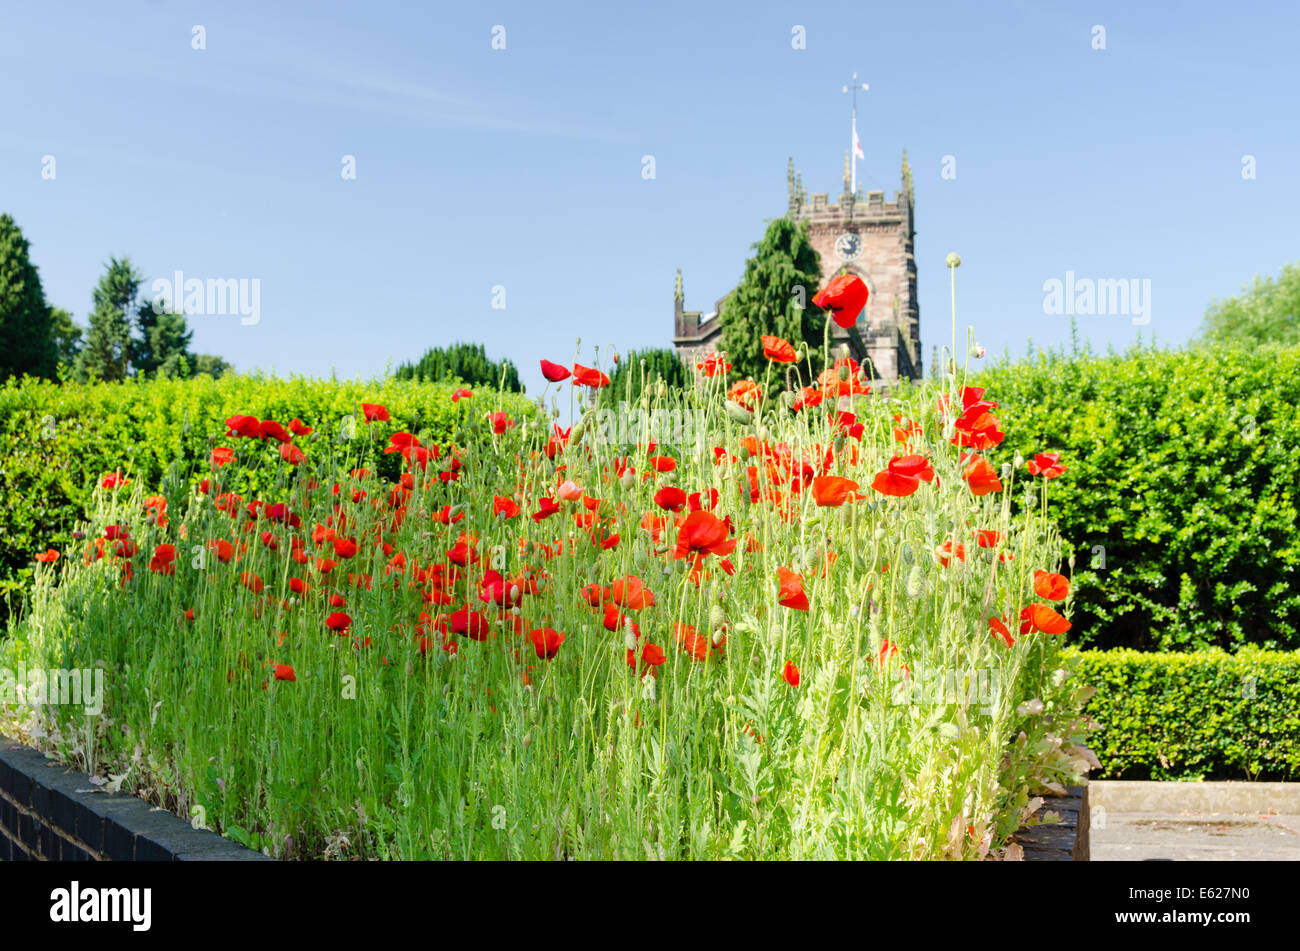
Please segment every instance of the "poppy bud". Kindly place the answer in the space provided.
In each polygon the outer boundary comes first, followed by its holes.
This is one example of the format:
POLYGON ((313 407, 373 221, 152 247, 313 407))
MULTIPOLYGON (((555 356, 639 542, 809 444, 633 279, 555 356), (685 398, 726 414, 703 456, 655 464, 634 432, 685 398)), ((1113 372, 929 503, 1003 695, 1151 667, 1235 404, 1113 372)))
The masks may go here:
POLYGON ((951 269, 954 269, 960 266, 961 262, 960 256, 954 252, 947 254, 945 261, 946 266, 951 269))
POLYGON ((725 612, 720 605, 715 604, 710 607, 709 614, 709 623, 711 628, 718 629, 725 627, 727 624, 727 618, 725 612))
POLYGON ((906 586, 907 594, 913 598, 919 598, 924 590, 924 575, 923 570, 919 564, 913 566, 909 573, 906 586))
POLYGON ((724 404, 724 410, 731 419, 743 425, 748 425, 752 423, 754 418, 753 413, 736 402, 728 399, 724 404))
POLYGON ((636 470, 628 467, 620 477, 620 485, 626 491, 630 491, 636 485, 636 470))

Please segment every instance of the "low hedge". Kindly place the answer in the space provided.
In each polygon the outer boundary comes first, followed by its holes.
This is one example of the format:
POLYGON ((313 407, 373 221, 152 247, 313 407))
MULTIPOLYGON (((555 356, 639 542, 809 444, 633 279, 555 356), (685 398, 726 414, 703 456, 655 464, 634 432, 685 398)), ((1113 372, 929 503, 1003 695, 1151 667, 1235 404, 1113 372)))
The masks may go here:
POLYGON ((1085 711, 1102 725, 1088 741, 1103 766, 1092 778, 1177 780, 1234 779, 1300 781, 1300 651, 1284 652, 1245 648, 1235 654, 1214 650, 1157 654, 1132 650, 1076 651, 1081 658, 1078 681, 1098 689, 1085 711))
MULTIPOLYGON (((503 410, 516 419, 537 409, 525 396, 476 389, 474 398, 451 401, 458 383, 385 380, 372 382, 301 378, 278 379, 258 374, 77 385, 13 378, 0 388, 0 590, 0 619, 7 613, 5 596, 20 591, 32 574, 33 556, 51 546, 63 552, 102 475, 121 469, 125 476, 155 489, 169 465, 205 467, 214 444, 247 450, 247 440, 226 439, 224 420, 239 413, 286 423, 296 417, 318 432, 300 441, 308 452, 317 452, 351 434, 361 437, 391 433, 392 427, 366 427, 361 402, 385 404, 394 419, 417 420, 415 431, 427 444, 465 443, 484 431, 482 420, 488 411, 503 410)), ((376 456, 380 463, 400 464, 400 456, 376 456)))
POLYGON ((1073 571, 1074 619, 1082 647, 1126 647, 1151 650, 1234 649, 1247 643, 1290 650, 1300 647, 1300 413, 1300 348, 1265 347, 1248 351, 1221 347, 1160 350, 1137 346, 1123 355, 1041 353, 1031 360, 995 366, 975 378, 1001 406, 1007 445, 1060 453, 1068 471, 1051 483, 1050 514, 1077 555, 1073 571))

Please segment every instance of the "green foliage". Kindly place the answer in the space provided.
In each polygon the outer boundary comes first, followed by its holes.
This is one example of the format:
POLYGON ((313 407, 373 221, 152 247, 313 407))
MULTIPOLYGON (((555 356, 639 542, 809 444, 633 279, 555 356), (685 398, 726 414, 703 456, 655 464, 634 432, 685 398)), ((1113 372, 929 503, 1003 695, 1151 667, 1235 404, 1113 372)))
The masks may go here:
POLYGON ((61 308, 50 308, 51 331, 57 362, 72 367, 82 346, 83 330, 74 323, 71 313, 61 308))
POLYGON ((666 386, 681 387, 690 386, 693 381, 693 374, 674 350, 661 348, 638 351, 631 351, 624 355, 610 377, 610 385, 599 390, 599 397, 602 404, 611 406, 623 401, 630 403, 635 402, 646 387, 652 387, 661 379, 666 386))
POLYGON ((1155 654, 1128 650, 1076 652, 1081 661, 1076 679, 1097 689, 1086 710, 1102 726, 1088 741, 1103 767, 1093 778, 1188 780, 1238 778, 1300 781, 1300 652, 1278 652, 1246 648, 1233 655, 1218 651, 1155 654))
POLYGON ((362 401, 384 403, 395 418, 413 419, 428 443, 443 443, 463 436, 466 423, 490 410, 503 409, 516 419, 536 409, 524 397, 480 391, 474 399, 451 403, 452 385, 387 381, 380 383, 228 375, 148 381, 130 377, 124 384, 56 385, 27 378, 0 386, 0 520, 0 591, 18 591, 31 574, 33 556, 51 546, 64 552, 101 476, 119 469, 132 480, 156 489, 169 467, 205 466, 213 445, 229 446, 239 452, 254 445, 251 441, 225 437, 224 419, 240 413, 286 423, 296 416, 321 432, 317 439, 337 440, 344 417, 353 416, 362 435, 368 433, 359 406, 362 401))
POLYGON ((1244 287, 1242 295, 1212 302, 1206 313, 1202 330, 1205 341, 1212 343, 1225 343, 1253 347, 1270 344, 1292 345, 1300 344, 1300 264, 1289 264, 1284 266, 1277 279, 1256 276, 1252 285, 1244 287))
POLYGON ((722 322, 721 349, 725 351, 737 377, 760 379, 769 364, 763 353, 761 336, 765 334, 783 337, 796 346, 802 341, 813 351, 821 350, 826 316, 810 302, 819 289, 821 269, 820 257, 809 241, 807 221, 796 223, 787 216, 770 222, 762 240, 753 246, 757 254, 747 261, 741 283, 726 298, 718 318, 722 322))
POLYGON ((1053 482, 1049 512, 1076 553, 1073 575, 1077 630, 1085 646, 1170 650, 1255 645, 1292 648, 1300 644, 1300 422, 1293 408, 1300 403, 1300 349, 1270 347, 1251 351, 1221 347, 1166 351, 1137 347, 1120 357, 1040 352, 1034 360, 995 367, 976 378, 999 403, 1007 442, 1025 453, 1059 451, 1068 471, 1053 482))
POLYGON ((128 314, 135 306, 143 276, 131 264, 128 258, 111 257, 105 272, 92 294, 93 305, 85 344, 79 356, 77 375, 79 380, 121 381, 127 377, 133 348, 130 333, 131 329, 128 314))
POLYGON ((150 376, 159 373, 165 376, 187 376, 193 361, 188 348, 192 338, 192 331, 188 329, 185 314, 172 312, 156 313, 150 301, 144 301, 137 310, 137 325, 140 332, 139 337, 132 341, 132 363, 138 373, 150 376))
POLYGON ((495 363, 489 359, 482 344, 456 343, 448 347, 432 347, 417 362, 400 365, 393 375, 400 380, 422 380, 432 382, 458 380, 470 386, 487 386, 517 393, 523 390, 515 365, 507 358, 495 363))
POLYGON ((52 330, 52 314, 46 304, 37 268, 29 259, 29 244, 12 217, 0 214, 0 380, 25 373, 37 376, 53 377, 58 359, 57 347, 52 330))

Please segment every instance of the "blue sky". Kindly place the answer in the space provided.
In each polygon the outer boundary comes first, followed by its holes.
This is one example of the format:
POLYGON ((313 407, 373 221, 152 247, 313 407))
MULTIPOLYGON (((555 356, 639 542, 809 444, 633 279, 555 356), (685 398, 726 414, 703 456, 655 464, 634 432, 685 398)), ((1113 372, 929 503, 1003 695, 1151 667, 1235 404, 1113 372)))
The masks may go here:
POLYGON ((0 64, 6 106, 0 121, 0 210, 13 214, 30 240, 48 298, 84 324, 93 287, 109 254, 128 254, 147 277, 258 278, 261 316, 255 327, 230 316, 193 318, 196 350, 221 354, 242 370, 371 377, 433 345, 467 338, 517 362, 531 393, 542 388, 537 359, 571 360, 579 336, 584 353, 670 344, 674 269, 682 267, 688 308, 706 310, 735 284, 767 220, 784 212, 786 158, 792 155, 809 191, 839 192, 849 121, 842 85, 854 70, 872 87, 860 100, 860 185, 895 191, 904 147, 915 170, 923 357, 950 335, 946 253, 960 252, 959 318, 992 353, 1069 340, 1069 317, 1044 315, 1044 281, 1066 277, 1150 280, 1150 324, 1115 315, 1080 317, 1080 333, 1100 348, 1144 337, 1177 344, 1195 333, 1207 303, 1300 256, 1300 123, 1297 118, 1299 7, 1286 3, 973 3, 332 4, 150 2, 2 5, 0 64), (342 156, 356 156, 356 180, 341 178, 342 156), (505 26, 506 49, 491 49, 493 26, 505 26), (791 49, 794 26, 806 28, 806 50, 791 49), (193 26, 204 26, 206 49, 192 50, 193 26), (43 156, 55 156, 55 179, 41 178, 43 156), (491 307, 495 285, 506 287, 505 310, 491 307), (645 154, 655 156, 656 178, 641 177, 645 154), (945 155, 955 157, 956 178, 941 177, 945 155), (1245 155, 1254 156, 1256 178, 1242 178, 1245 155), (1096 25, 1105 27, 1105 50, 1092 48, 1096 25))

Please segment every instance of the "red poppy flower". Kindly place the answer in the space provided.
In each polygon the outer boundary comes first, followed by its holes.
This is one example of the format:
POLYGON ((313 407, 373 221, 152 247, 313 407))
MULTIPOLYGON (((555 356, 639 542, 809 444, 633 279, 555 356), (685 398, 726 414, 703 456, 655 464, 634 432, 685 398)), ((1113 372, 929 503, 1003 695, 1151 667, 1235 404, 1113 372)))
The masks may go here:
POLYGON ((844 274, 835 278, 813 298, 813 304, 831 312, 832 319, 838 327, 847 328, 854 326, 868 299, 869 291, 865 283, 859 278, 850 274, 844 274))
POLYGON ((935 549, 935 558, 942 567, 948 567, 954 557, 961 561, 965 561, 965 545, 949 539, 935 549))
POLYGON ((698 661, 704 661, 722 654, 725 643, 725 637, 721 638, 716 644, 708 634, 702 634, 696 631, 693 627, 677 622, 674 627, 675 638, 680 648, 698 661))
POLYGON ((656 472, 665 473, 674 471, 677 466, 677 460, 671 456, 653 456, 649 458, 649 463, 656 472))
POLYGON ((258 417, 243 415, 236 415, 224 420, 228 431, 226 435, 250 438, 261 438, 258 417))
POLYGON ((1014 639, 1006 625, 1005 619, 995 616, 988 619, 991 635, 999 639, 1009 648, 1014 645, 1014 639))
POLYGON ((60 556, 59 552, 53 548, 49 548, 43 553, 39 553, 33 557, 37 562, 49 564, 57 561, 60 556))
POLYGON ((575 384, 598 389, 610 384, 610 377, 596 369, 583 366, 575 363, 572 373, 575 384))
POLYGON ((230 561, 234 554, 234 550, 233 546, 230 542, 223 540, 212 540, 207 543, 215 552, 220 562, 225 563, 230 561))
POLYGON ((540 362, 542 374, 549 382, 559 382, 568 378, 571 374, 569 370, 565 366, 543 359, 540 362))
POLYGON ((295 417, 288 425, 289 431, 295 435, 302 436, 310 435, 315 430, 305 425, 299 418, 295 417))
POLYGON ((803 576, 784 567, 778 567, 778 573, 780 580, 778 602, 783 606, 797 610, 809 611, 809 601, 804 590, 803 576))
POLYGON ((467 635, 473 640, 482 642, 487 640, 490 633, 490 622, 485 616, 478 612, 470 609, 468 605, 450 615, 449 628, 452 633, 462 635, 467 635))
POLYGON ((251 572, 242 572, 239 577, 242 584, 255 594, 260 594, 264 587, 264 582, 259 576, 251 572))
POLYGON ((652 591, 645 587, 644 580, 631 574, 621 579, 617 580, 609 587, 607 595, 612 602, 620 606, 633 610, 655 605, 655 597, 652 591))
POLYGON ((1003 487, 992 466, 983 456, 978 456, 963 470, 963 477, 968 483, 974 495, 981 496, 994 492, 1001 491, 1003 487))
POLYGON ((1026 466, 1031 475, 1041 475, 1045 478, 1049 479, 1058 477, 1066 471, 1066 467, 1060 464, 1060 453, 1043 453, 1035 455, 1034 459, 1029 461, 1026 466))
POLYGON ((882 494, 898 497, 904 497, 913 494, 919 487, 921 481, 933 481, 934 473, 929 460, 920 455, 894 456, 886 469, 876 474, 871 487, 882 494))
POLYGON ((512 499, 500 496, 494 496, 493 501, 493 514, 508 519, 513 518, 519 515, 521 510, 518 504, 512 499))
POLYGON ((708 354, 703 361, 695 365, 705 377, 711 378, 729 371, 733 365, 725 361, 725 354, 716 352, 708 354))
POLYGON ((564 635, 549 627, 530 630, 529 636, 533 644, 536 654, 539 659, 551 660, 557 655, 560 648, 565 639, 564 635))
POLYGON ((169 575, 175 575, 175 546, 170 544, 160 544, 156 548, 149 564, 149 571, 169 575))
POLYGON ((789 341, 777 336, 763 335, 761 339, 765 356, 772 361, 780 363, 794 363, 798 359, 794 348, 789 341))
POLYGON ((712 554, 720 556, 727 556, 735 549, 736 540, 728 538, 729 532, 727 524, 708 511, 690 512, 681 524, 674 552, 674 559, 680 560, 691 555, 702 557, 712 554))
POLYGON ((353 539, 335 537, 332 541, 332 545, 336 555, 340 558, 347 559, 354 557, 358 551, 358 543, 353 539))
POLYGON ((654 494, 654 502, 661 508, 671 511, 678 512, 684 507, 687 501, 687 495, 682 489, 668 485, 654 494))
POLYGON ((800 682, 800 673, 798 667, 791 662, 787 660, 782 672, 783 679, 792 687, 798 687, 800 682))
POLYGON ((289 443, 285 443, 279 446, 279 453, 286 462, 294 466, 300 465, 306 458, 305 453, 298 447, 289 443))
POLYGON ((978 547, 985 548, 993 548, 1000 544, 1003 539, 1003 535, 996 530, 978 529, 973 532, 974 537, 976 538, 978 547))
POLYGON ((210 460, 214 467, 221 467, 235 459, 234 451, 229 448, 225 447, 216 447, 211 450, 210 460))
POLYGON ((1056 635, 1063 634, 1071 629, 1071 623, 1056 611, 1046 605, 1035 603, 1023 609, 1020 615, 1021 624, 1020 629, 1021 634, 1027 634, 1032 630, 1037 630, 1050 635, 1056 635))
POLYGON ((289 586, 292 593, 299 595, 305 595, 308 590, 308 585, 303 579, 296 577, 289 578, 289 586))
POLYGON ((504 434, 509 427, 513 427, 515 424, 504 411, 489 413, 487 417, 492 427, 494 433, 498 435, 504 434))
POLYGON ((294 669, 291 665, 281 664, 275 666, 274 671, 274 678, 279 681, 296 682, 296 675, 294 669))
POLYGON ((1065 600, 1069 593, 1069 581, 1061 575, 1040 570, 1035 570, 1033 578, 1034 591, 1040 596, 1052 601, 1060 601, 1065 600))
POLYGON ((262 438, 272 438, 283 444, 290 442, 292 438, 282 425, 275 421, 268 419, 262 421, 259 425, 259 432, 262 438))
POLYGON ((466 388, 459 388, 451 395, 451 401, 454 403, 462 399, 474 398, 472 391, 466 388))
MULTIPOLYGON (((666 662, 666 656, 661 648, 656 645, 648 643, 643 646, 640 656, 641 662, 641 673, 644 674, 648 669, 656 678, 658 674, 658 668, 666 662)), ((634 651, 630 649, 627 652, 627 664, 635 669, 636 665, 636 656, 634 651)))
POLYGON ((747 409, 753 409, 761 397, 761 389, 755 381, 748 379, 744 379, 733 384, 728 391, 727 398, 747 409))
POLYGON ((821 404, 823 400, 823 395, 820 390, 810 386, 801 388, 793 406, 794 411, 798 411, 804 408, 813 408, 821 404))
POLYGON ((343 612, 332 612, 325 621, 326 627, 342 636, 350 627, 352 620, 349 615, 343 612))
POLYGON ((860 493, 858 483, 849 479, 837 476, 817 476, 812 483, 812 494, 817 505, 827 507, 839 507, 847 501, 861 500, 866 497, 860 493))
POLYGON ((367 423, 378 421, 384 422, 390 420, 389 412, 384 405, 378 404, 362 403, 361 407, 367 423))

